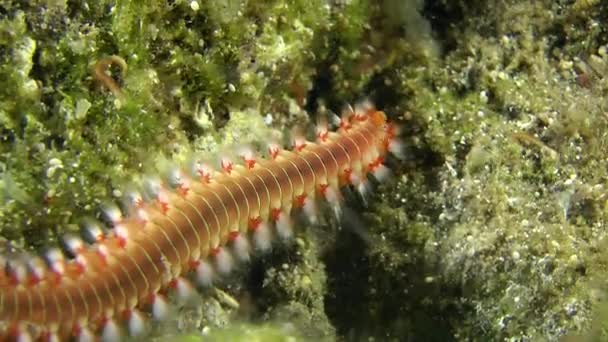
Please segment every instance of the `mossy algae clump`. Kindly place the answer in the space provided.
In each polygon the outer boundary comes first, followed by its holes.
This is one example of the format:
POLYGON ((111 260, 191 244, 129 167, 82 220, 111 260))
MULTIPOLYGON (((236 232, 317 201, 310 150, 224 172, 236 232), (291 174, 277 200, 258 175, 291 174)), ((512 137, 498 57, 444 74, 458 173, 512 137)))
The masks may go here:
POLYGON ((338 112, 345 103, 368 97, 402 126, 406 159, 389 162, 395 175, 362 205, 347 198, 350 218, 306 228, 293 242, 281 246, 237 272, 226 296, 208 293, 199 307, 178 314, 175 326, 156 330, 158 336, 214 334, 224 324, 226 336, 266 336, 325 339, 481 339, 556 340, 566 335, 605 338, 606 267, 606 146, 608 67, 607 5, 602 1, 363 1, 103 1, 83 3, 41 0, 32 2, 6 1, 0 8, 0 233, 16 247, 35 251, 54 244, 60 234, 76 231, 81 217, 95 216, 102 201, 119 198, 130 183, 138 183, 142 174, 153 173, 160 160, 181 160, 191 152, 212 154, 244 141, 262 145, 269 136, 278 139, 295 124, 305 125, 321 112, 338 112), (129 67, 125 76, 112 66, 107 72, 121 86, 122 98, 115 97, 91 73, 97 61, 112 55, 121 56, 129 67), (269 323, 256 328, 236 323, 241 320, 269 323))

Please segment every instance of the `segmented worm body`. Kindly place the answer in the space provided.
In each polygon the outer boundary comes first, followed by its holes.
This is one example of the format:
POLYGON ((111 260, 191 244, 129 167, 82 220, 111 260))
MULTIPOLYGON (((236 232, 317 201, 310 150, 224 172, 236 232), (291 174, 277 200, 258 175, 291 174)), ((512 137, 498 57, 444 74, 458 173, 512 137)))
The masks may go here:
POLYGON ((332 132, 322 125, 317 130, 317 142, 296 139, 292 152, 271 145, 267 159, 256 159, 249 153, 242 154, 244 163, 236 164, 222 159, 222 172, 212 173, 204 164, 194 163, 192 168, 178 168, 164 181, 151 181, 147 197, 134 194, 130 197, 131 204, 126 213, 110 208, 105 211, 114 228, 107 233, 97 225, 91 225, 87 231, 96 242, 89 244, 77 239, 66 239, 66 245, 74 258, 65 258, 59 253, 49 253, 44 257, 25 260, 5 260, 4 272, 0 272, 0 326, 6 339, 29 338, 47 340, 101 336, 106 340, 118 340, 122 334, 142 334, 147 319, 161 319, 167 312, 167 294, 187 299, 191 286, 190 279, 201 285, 211 283, 214 274, 229 271, 231 258, 246 259, 252 248, 266 249, 272 236, 287 237, 292 234, 290 215, 296 210, 311 211, 316 199, 324 199, 334 206, 339 207, 340 186, 350 185, 364 189, 368 173, 383 175, 383 158, 395 145, 395 128, 387 122, 384 113, 366 106, 342 117, 337 131, 332 132))

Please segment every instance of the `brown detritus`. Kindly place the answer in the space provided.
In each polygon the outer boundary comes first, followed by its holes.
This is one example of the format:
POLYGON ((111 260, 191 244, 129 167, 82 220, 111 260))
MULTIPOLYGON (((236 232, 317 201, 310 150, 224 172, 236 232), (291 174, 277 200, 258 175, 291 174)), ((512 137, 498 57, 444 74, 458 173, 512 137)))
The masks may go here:
POLYGON ((521 145, 525 147, 537 147, 540 151, 545 153, 553 159, 556 159, 558 155, 557 151, 556 151, 542 142, 542 141, 535 137, 527 133, 523 132, 516 132, 510 136, 521 145))
POLYGON ((127 70, 127 63, 122 57, 115 55, 114 55, 100 59, 94 66, 93 71, 93 77, 105 87, 111 91, 115 97, 122 98, 123 96, 121 89, 119 85, 113 77, 112 78, 108 71, 112 65, 118 66, 121 70, 121 77, 125 77, 127 70))
POLYGON ((576 81, 579 86, 583 88, 590 89, 592 85, 592 81, 590 75, 587 73, 582 73, 576 76, 576 81))

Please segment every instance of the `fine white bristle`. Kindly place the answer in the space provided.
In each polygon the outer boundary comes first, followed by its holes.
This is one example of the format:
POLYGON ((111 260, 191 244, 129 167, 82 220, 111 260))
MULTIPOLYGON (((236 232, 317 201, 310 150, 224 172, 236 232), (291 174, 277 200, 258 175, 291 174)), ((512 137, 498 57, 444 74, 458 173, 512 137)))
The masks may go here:
POLYGON ((232 246, 234 253, 239 260, 243 262, 249 261, 250 257, 250 247, 248 239, 242 234, 237 234, 233 239, 232 246))
POLYGON ((138 220, 144 223, 149 221, 150 220, 150 216, 148 210, 144 208, 138 208, 135 212, 135 218, 136 216, 138 220))
POLYGON ((339 192, 335 190, 333 186, 327 186, 324 190, 323 194, 325 198, 328 202, 332 204, 341 202, 340 201, 339 192))
POLYGON ((404 147, 402 141, 396 138, 394 138, 389 141, 388 147, 388 151, 392 153, 395 157, 401 160, 405 159, 404 147))
POLYGON ((296 127, 292 130, 291 135, 291 142, 294 150, 296 151, 300 151, 306 147, 308 142, 307 141, 305 137, 302 133, 300 127, 296 127))
POLYGON ((37 257, 33 258, 28 261, 28 268, 31 280, 35 282, 39 281, 43 279, 46 273, 47 268, 44 262, 41 258, 37 257))
POLYGON ((19 260, 9 260, 7 263, 7 271, 11 278, 15 283, 20 284, 24 282, 28 274, 27 269, 25 263, 19 260))
POLYGON ((307 218, 311 224, 316 224, 317 220, 317 207, 314 198, 310 196, 306 196, 303 200, 302 206, 302 210, 307 218))
POLYGON ((372 110, 375 107, 369 99, 365 99, 356 105, 355 108, 354 112, 358 115, 366 115, 368 111, 372 110))
POLYGON ((179 277, 174 280, 174 285, 177 302, 181 304, 185 304, 195 298, 196 293, 194 289, 189 281, 182 277, 179 277))
POLYGON ((325 191, 325 198, 331 207, 334 213, 335 217, 339 220, 342 214, 341 203, 341 198, 338 191, 336 191, 333 187, 329 186, 325 191))
POLYGON ((129 334, 132 337, 140 337, 144 335, 146 331, 146 326, 145 319, 142 313, 136 309, 132 309, 128 314, 128 324, 127 322, 129 334))
POLYGON ((321 143, 327 141, 329 134, 328 125, 326 117, 320 117, 317 123, 316 128, 316 135, 319 143, 321 143))
POLYGON ((348 176, 348 182, 354 186, 357 187, 362 182, 361 178, 355 171, 351 171, 349 175, 348 176))
POLYGON ((331 122, 335 127, 339 127, 341 122, 341 119, 339 115, 333 114, 334 115, 330 115, 331 122))
POLYGON ((151 177, 146 177, 143 183, 144 191, 144 195, 145 195, 147 199, 151 199, 153 200, 157 199, 163 187, 162 181, 157 177, 149 176, 151 177))
POLYGON ((167 183, 170 186, 174 188, 179 186, 183 183, 184 179, 184 176, 182 172, 179 167, 175 166, 170 166, 172 167, 169 167, 166 173, 166 177, 167 183))
POLYGON ((267 148, 269 159, 276 159, 278 156, 281 150, 281 148, 279 144, 273 143, 269 143, 267 148))
POLYGON ((128 206, 136 207, 140 206, 144 201, 142 194, 137 190, 130 190, 125 192, 124 201, 128 206))
POLYGON ((154 294, 152 298, 152 307, 151 312, 153 319, 158 321, 165 320, 169 315, 170 307, 166 297, 160 294, 154 294))
POLYGON ((231 174, 233 170, 234 166, 233 162, 228 158, 226 157, 222 157, 220 160, 220 165, 222 169, 227 174, 231 174))
POLYGON ((57 332, 54 332, 46 331, 42 333, 43 338, 40 340, 43 340, 45 342, 60 342, 59 336, 58 336, 57 332))
POLYGON ((16 335, 16 341, 19 342, 31 342, 33 341, 32 337, 29 332, 24 329, 21 329, 16 335))
POLYGON ((233 260, 232 256, 228 250, 224 248, 219 248, 215 254, 215 267, 218 272, 223 275, 228 274, 232 269, 233 264, 233 260))
POLYGON ((213 175, 214 171, 213 170, 209 164, 201 161, 197 160, 193 162, 192 170, 194 171, 192 173, 204 184, 208 183, 211 179, 213 175))
POLYGON ((195 269, 196 275, 196 280, 199 285, 207 287, 213 283, 214 272, 212 266, 205 260, 199 260, 195 269))
POLYGON ((45 255, 45 260, 47 263, 49 268, 56 274, 61 275, 65 272, 65 261, 63 253, 57 248, 53 248, 48 251, 45 255))
POLYGON ((285 212, 281 211, 277 215, 275 223, 277 233, 280 238, 285 240, 290 239, 293 235, 293 231, 291 222, 291 218, 285 212))
POLYGON ((88 262, 87 258, 82 254, 78 254, 75 258, 76 259, 72 259, 71 262, 74 262, 78 267, 80 271, 85 271, 86 267, 87 269, 88 262))
POLYGON ((356 187, 358 192, 360 195, 364 204, 367 204, 367 199, 372 190, 371 186, 367 180, 363 180, 365 181, 360 182, 358 186, 356 187))
POLYGON ((117 342, 121 340, 121 334, 120 329, 117 323, 112 319, 106 319, 103 324, 101 332, 101 342, 117 342))
POLYGON ((121 211, 118 206, 114 203, 109 202, 103 205, 102 210, 104 216, 107 220, 113 224, 115 224, 121 221, 123 216, 121 211))
POLYGON ((251 169, 255 166, 256 160, 256 156, 252 148, 248 146, 242 146, 237 149, 237 153, 243 160, 246 168, 251 169))
POLYGON ((89 220, 83 224, 81 230, 81 234, 84 239, 89 243, 94 243, 100 241, 104 238, 104 232, 98 223, 92 220, 89 220))
POLYGON ((258 250, 265 251, 269 250, 271 246, 272 239, 271 232, 266 222, 260 222, 260 223, 253 233, 253 240, 255 245, 258 250))
POLYGON ((101 259, 102 263, 105 263, 107 260, 109 253, 108 248, 103 244, 96 244, 94 248, 96 252, 96 253, 99 257, 101 259))
POLYGON ((389 169, 385 166, 383 164, 379 164, 372 172, 373 176, 380 182, 384 181, 389 178, 391 174, 390 169, 389 169))
POLYGON ((122 244, 126 243, 129 237, 129 230, 127 226, 123 224, 119 224, 115 226, 114 231, 115 236, 120 240, 122 244))
POLYGON ((84 250, 84 244, 82 240, 78 237, 71 235, 68 234, 64 235, 62 239, 64 245, 67 252, 74 256, 80 253, 84 250))
MULTIPOLYGON (((355 111, 351 104, 347 104, 345 105, 344 105, 341 111, 341 116, 344 117, 348 117, 354 113, 355 111)), ((339 124, 339 123, 340 122, 336 123, 339 124)))
POLYGON ((79 342, 94 342, 95 338, 93 334, 89 328, 85 326, 78 327, 80 328, 74 329, 77 331, 76 336, 76 340, 79 342))

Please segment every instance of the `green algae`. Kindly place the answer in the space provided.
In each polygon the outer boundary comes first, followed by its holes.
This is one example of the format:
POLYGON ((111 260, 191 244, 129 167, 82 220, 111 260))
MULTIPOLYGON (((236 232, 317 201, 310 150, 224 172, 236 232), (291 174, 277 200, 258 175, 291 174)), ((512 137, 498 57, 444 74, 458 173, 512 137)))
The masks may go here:
POLYGON ((211 333, 218 338, 250 338, 292 340, 292 336, 320 339, 460 339, 556 340, 566 335, 605 338, 606 220, 606 114, 607 66, 606 4, 601 1, 353 1, 99 1, 86 6, 64 1, 8 2, 0 7, 0 193, 0 233, 26 249, 52 245, 61 233, 76 230, 80 217, 95 216, 101 201, 119 197, 125 185, 154 170, 159 160, 184 160, 192 151, 212 155, 226 146, 245 142, 260 145, 297 123, 306 123, 318 107, 338 112, 343 104, 368 96, 402 126, 407 158, 391 163, 396 177, 380 186, 367 207, 349 202, 362 226, 347 222, 309 227, 295 240, 258 259, 235 280, 231 294, 254 309, 238 313, 210 297, 195 312, 179 314, 177 326, 188 320, 185 339, 198 337, 205 327, 227 326, 226 330, 211 333), (118 101, 90 75, 96 60, 111 55, 123 56, 130 68, 123 78, 111 69, 126 97, 118 101), (239 326, 239 318, 272 325, 239 326), (286 322, 294 326, 288 333, 277 327, 286 322))

